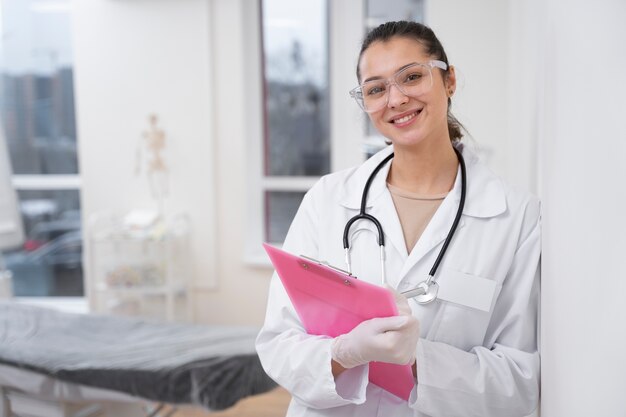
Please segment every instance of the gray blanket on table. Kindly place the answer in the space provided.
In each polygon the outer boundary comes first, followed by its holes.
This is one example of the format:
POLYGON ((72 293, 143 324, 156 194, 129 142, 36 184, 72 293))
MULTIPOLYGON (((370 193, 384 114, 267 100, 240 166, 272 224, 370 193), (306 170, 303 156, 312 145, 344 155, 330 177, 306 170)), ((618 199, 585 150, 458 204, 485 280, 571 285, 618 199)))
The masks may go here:
POLYGON ((219 410, 231 406, 241 398, 270 390, 276 384, 264 373, 254 349, 254 341, 258 328, 161 323, 132 318, 65 313, 43 308, 7 302, 0 302, 0 363, 46 374, 63 381, 123 392, 149 400, 178 404, 183 403, 200 405, 212 410, 219 410))

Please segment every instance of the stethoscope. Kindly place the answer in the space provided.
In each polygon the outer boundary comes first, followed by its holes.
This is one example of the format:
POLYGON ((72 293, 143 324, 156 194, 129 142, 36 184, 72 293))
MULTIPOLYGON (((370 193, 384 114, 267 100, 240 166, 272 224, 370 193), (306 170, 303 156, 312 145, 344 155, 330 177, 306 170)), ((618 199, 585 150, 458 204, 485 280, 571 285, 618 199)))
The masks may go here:
MULTIPOLYGON (((466 172, 464 159, 461 153, 458 149, 454 148, 456 154, 461 168, 461 196, 455 219, 440 251, 430 271, 427 279, 419 283, 415 288, 401 292, 406 298, 414 298, 419 304, 428 304, 437 298, 439 287, 435 279, 435 274, 441 262, 454 235, 462 214, 465 202, 466 186, 466 172)), ((394 157, 393 152, 379 163, 370 175, 363 190, 360 211, 357 215, 348 220, 344 230, 343 239, 343 243, 345 254, 345 259, 349 274, 352 275, 350 258, 349 233, 352 224, 358 220, 367 220, 372 222, 377 228, 380 254, 382 283, 386 283, 385 266, 385 253, 384 234, 382 226, 378 220, 373 216, 365 212, 368 191, 375 177, 382 167, 394 157)))

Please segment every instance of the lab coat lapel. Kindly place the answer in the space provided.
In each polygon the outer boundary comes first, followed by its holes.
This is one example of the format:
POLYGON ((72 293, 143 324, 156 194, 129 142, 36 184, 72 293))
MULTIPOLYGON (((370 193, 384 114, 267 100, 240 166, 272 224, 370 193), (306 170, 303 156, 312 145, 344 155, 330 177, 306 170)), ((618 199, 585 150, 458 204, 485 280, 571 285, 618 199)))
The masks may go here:
MULTIPOLYGON (((462 216, 457 228, 455 235, 464 227, 467 217, 484 218, 494 217, 506 211, 506 199, 503 186, 499 178, 486 167, 479 163, 476 155, 470 150, 463 146, 461 148, 466 164, 467 185, 466 198, 462 216)), ((461 194, 461 171, 459 167, 453 188, 443 202, 431 220, 413 249, 403 267, 399 279, 402 280, 411 270, 414 266, 434 249, 439 250, 441 244, 447 236, 454 221, 459 205, 461 194)), ((450 247, 455 245, 454 237, 450 247)), ((429 265, 426 274, 430 271, 431 265, 429 265)), ((428 257, 434 261, 435 256, 428 257)))

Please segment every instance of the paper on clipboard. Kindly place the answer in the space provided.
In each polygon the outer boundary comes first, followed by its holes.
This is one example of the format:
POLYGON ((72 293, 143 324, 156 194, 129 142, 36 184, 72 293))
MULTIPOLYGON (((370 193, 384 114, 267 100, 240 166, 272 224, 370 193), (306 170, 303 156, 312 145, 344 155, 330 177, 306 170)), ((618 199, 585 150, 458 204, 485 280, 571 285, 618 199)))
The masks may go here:
MULTIPOLYGON (((393 316, 398 314, 393 294, 386 289, 357 279, 334 268, 320 264, 309 258, 299 257, 269 245, 263 244, 290 299, 308 334, 335 337, 348 332, 361 322, 372 318, 393 316)), ((370 362, 369 367, 369 378, 372 383, 407 401, 415 383, 411 368, 407 365, 398 365, 380 362, 370 362)))

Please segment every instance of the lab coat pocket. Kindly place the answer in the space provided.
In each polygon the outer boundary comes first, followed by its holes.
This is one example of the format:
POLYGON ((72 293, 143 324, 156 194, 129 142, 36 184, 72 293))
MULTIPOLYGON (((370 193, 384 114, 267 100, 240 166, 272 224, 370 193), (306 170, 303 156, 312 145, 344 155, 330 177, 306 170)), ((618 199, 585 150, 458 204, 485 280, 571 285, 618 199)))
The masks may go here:
POLYGON ((501 284, 491 279, 451 269, 442 269, 438 274, 439 291, 438 298, 442 304, 441 313, 442 317, 435 336, 435 340, 453 345, 464 350, 468 350, 477 345, 482 345, 486 331, 490 321, 492 310, 501 288, 501 284))

